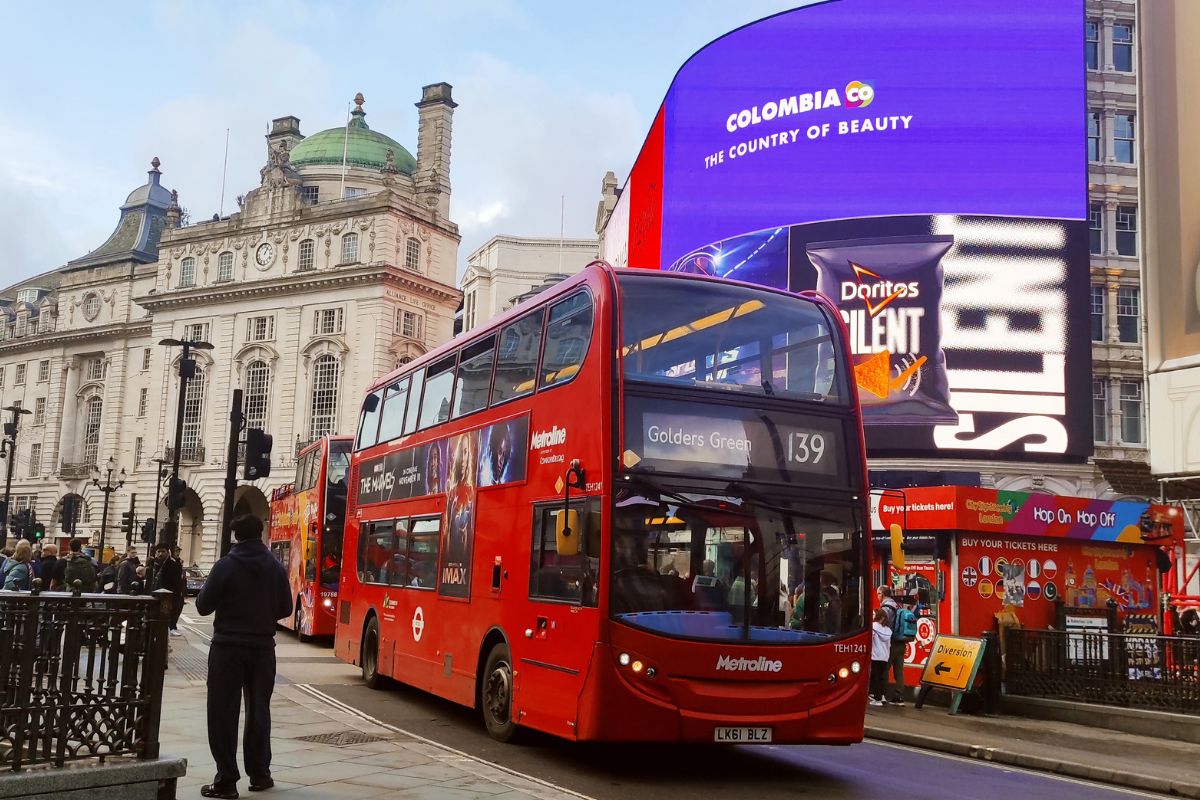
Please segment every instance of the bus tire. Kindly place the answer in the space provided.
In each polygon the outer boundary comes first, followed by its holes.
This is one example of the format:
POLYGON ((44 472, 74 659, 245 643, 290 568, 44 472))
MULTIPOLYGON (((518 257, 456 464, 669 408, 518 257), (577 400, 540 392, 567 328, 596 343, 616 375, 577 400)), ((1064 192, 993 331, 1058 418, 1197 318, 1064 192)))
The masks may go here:
POLYGON ((500 642, 493 646, 486 659, 481 689, 481 707, 486 727, 492 738, 500 742, 511 742, 517 733, 517 726, 512 714, 513 700, 513 673, 510 650, 506 643, 500 642))
POLYGON ((370 689, 382 689, 384 679, 379 670, 379 625, 377 617, 372 617, 369 621, 364 632, 360 659, 363 683, 370 689))
POLYGON ((294 613, 294 629, 297 640, 301 643, 308 642, 312 638, 302 633, 303 614, 301 600, 298 596, 296 603, 294 613))

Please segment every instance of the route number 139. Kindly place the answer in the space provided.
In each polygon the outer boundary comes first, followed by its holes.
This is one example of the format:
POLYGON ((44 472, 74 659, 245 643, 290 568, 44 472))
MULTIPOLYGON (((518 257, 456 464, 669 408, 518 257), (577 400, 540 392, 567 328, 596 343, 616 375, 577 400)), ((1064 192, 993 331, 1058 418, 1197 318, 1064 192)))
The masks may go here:
POLYGON ((788 449, 787 458, 789 462, 801 464, 819 464, 825 452, 825 437, 822 433, 792 432, 788 434, 788 449))

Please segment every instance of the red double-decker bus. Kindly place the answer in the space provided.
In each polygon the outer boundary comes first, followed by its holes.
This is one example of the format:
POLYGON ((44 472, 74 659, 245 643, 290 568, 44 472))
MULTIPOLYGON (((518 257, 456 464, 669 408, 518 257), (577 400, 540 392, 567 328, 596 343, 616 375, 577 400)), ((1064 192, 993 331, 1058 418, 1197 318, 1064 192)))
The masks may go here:
POLYGON ((272 553, 287 570, 294 600, 294 617, 283 625, 292 629, 302 641, 309 637, 333 635, 335 628, 335 610, 340 576, 350 454, 353 436, 325 436, 309 444, 298 454, 295 482, 272 491, 269 520, 269 545, 272 553))
POLYGON ((335 651, 375 687, 385 675, 481 710, 489 732, 503 742, 524 726, 574 740, 852 743, 862 738, 868 673, 867 490, 861 421, 842 320, 825 300, 728 281, 593 264, 582 273, 376 382, 365 398, 355 447, 335 651))

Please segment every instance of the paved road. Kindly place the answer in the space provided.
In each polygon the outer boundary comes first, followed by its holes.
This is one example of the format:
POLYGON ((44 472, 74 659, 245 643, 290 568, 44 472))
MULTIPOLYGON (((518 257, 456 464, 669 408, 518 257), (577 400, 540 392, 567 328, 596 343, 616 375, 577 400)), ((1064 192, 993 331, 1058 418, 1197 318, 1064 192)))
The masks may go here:
MULTIPOLYGON (((1055 800, 1122 800, 1161 797, 879 743, 869 742, 847 748, 786 746, 738 747, 575 745, 538 735, 528 735, 520 745, 499 745, 489 738, 473 711, 398 684, 377 692, 360 685, 356 670, 334 659, 326 643, 299 644, 288 632, 279 633, 277 651, 280 680, 312 686, 320 692, 388 724, 598 800, 707 800, 711 798, 752 797, 766 800, 803 798, 860 799, 920 797, 924 800, 1017 800, 1048 798, 1055 800)), ((210 632, 203 620, 185 626, 202 637, 210 632)))

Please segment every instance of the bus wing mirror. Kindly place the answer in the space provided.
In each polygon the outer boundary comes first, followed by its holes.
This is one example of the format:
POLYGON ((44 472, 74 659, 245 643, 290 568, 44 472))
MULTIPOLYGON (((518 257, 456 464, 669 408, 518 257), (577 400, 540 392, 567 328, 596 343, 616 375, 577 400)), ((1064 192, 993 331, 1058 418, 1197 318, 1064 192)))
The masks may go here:
POLYGON ((556 551, 559 556, 569 557, 576 556, 579 551, 580 527, 579 514, 576 509, 558 510, 554 515, 556 540, 556 551))
POLYGON ((898 524, 892 523, 890 529, 891 563, 897 571, 903 571, 905 568, 905 560, 903 548, 903 528, 898 524))

